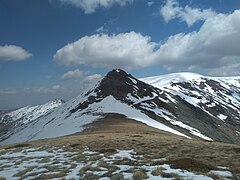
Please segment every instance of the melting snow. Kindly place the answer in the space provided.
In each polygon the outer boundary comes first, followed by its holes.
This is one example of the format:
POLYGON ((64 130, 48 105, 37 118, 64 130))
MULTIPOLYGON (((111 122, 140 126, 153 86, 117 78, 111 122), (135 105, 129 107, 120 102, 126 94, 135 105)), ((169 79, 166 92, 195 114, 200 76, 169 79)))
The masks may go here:
POLYGON ((128 78, 132 81, 132 83, 136 85, 137 83, 138 82, 134 79, 132 78, 128 78))
MULTIPOLYGON (((114 165, 117 169, 110 173, 115 174, 121 173, 125 179, 128 178, 133 179, 133 172, 129 169, 143 169, 146 173, 149 179, 164 179, 161 175, 157 176, 153 176, 152 172, 158 168, 161 168, 164 173, 169 175, 173 174, 177 174, 180 178, 197 180, 199 179, 204 180, 208 180, 213 179, 205 175, 198 174, 182 169, 173 169, 169 164, 157 165, 142 165, 142 161, 143 155, 139 155, 133 150, 121 150, 117 149, 115 153, 109 156, 92 151, 87 147, 85 149, 82 153, 86 160, 79 162, 74 159, 82 152, 68 152, 62 149, 58 149, 55 147, 49 148, 48 146, 48 151, 39 148, 28 150, 30 149, 24 149, 18 152, 15 150, 4 155, 0 155, 0 166, 1 170, 0 173, 0 177, 2 177, 15 180, 21 178, 16 176, 18 172, 26 171, 24 179, 34 179, 40 177, 40 175, 50 175, 56 174, 63 169, 68 169, 68 172, 60 178, 67 179, 84 179, 85 175, 89 173, 99 176, 101 176, 100 180, 106 180, 111 179, 104 175, 108 173, 108 169, 99 165, 100 162, 104 162, 110 165, 114 165), (131 165, 125 165, 117 163, 117 162, 126 160, 127 159, 135 164, 131 165), (79 174, 82 168, 86 167, 90 166, 97 169, 83 171, 83 174, 79 174), (45 167, 55 166, 54 172, 53 172, 45 167), (95 155, 99 157, 96 161, 90 159, 95 155), (40 161, 45 158, 48 158, 48 161, 40 161), (24 158, 23 161, 20 157, 24 158), (16 161, 16 157, 19 159, 16 161), (140 162, 140 165, 137 163, 140 162), (15 165, 16 162, 18 165, 15 165)), ((206 174, 209 175, 214 174, 224 178, 231 178, 232 174, 227 167, 218 167, 219 170, 212 170, 206 174)), ((155 162, 158 159, 153 159, 149 161, 155 162)), ((165 157, 160 159, 163 161, 166 161, 165 157)), ((24 172, 22 176, 24 178, 24 172)))
POLYGON ((227 119, 228 116, 222 115, 224 114, 219 114, 218 117, 220 119, 223 121, 226 119, 227 119))
POLYGON ((113 98, 115 97, 111 96, 108 96, 99 103, 97 105, 95 108, 93 106, 95 105, 91 105, 92 108, 90 109, 95 110, 97 110, 106 113, 110 113, 112 112, 122 114, 128 117, 128 118, 136 120, 155 128, 172 133, 178 135, 189 138, 191 138, 179 132, 157 121, 150 118, 146 115, 142 113, 138 110, 128 106, 129 105, 120 102, 113 98))
POLYGON ((232 173, 230 171, 226 171, 225 169, 225 171, 223 170, 219 171, 221 170, 211 170, 210 173, 220 176, 225 177, 232 177, 232 173))

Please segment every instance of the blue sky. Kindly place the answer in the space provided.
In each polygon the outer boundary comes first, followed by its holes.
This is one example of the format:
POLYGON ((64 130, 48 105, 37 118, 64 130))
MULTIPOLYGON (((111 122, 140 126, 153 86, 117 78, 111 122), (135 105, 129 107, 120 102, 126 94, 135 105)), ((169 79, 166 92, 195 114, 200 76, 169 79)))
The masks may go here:
POLYGON ((83 89, 103 76, 113 68, 122 68, 137 77, 143 77, 183 71, 197 72, 204 75, 221 76, 240 75, 240 50, 239 45, 240 37, 240 1, 235 0, 189 1, 166 0, 168 1, 124 0, 95 1, 91 0, 26 0, 22 1, 16 0, 0 0, 0 7, 0 103, 0 109, 11 109, 26 105, 43 103, 55 98, 60 98, 67 100, 77 95, 83 89))

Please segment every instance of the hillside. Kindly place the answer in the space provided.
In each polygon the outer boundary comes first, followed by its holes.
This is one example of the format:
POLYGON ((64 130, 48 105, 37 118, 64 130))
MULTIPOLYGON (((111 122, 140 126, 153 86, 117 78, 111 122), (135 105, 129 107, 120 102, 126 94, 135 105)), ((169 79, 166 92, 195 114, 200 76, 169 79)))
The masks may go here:
POLYGON ((152 128, 142 123, 114 114, 110 114, 104 118, 91 124, 87 132, 78 133, 73 135, 57 138, 22 143, 10 145, 0 146, 0 177, 8 179, 103 179, 107 180, 114 179, 163 179, 167 178, 176 179, 191 179, 195 180, 202 179, 206 180, 219 179, 238 179, 240 176, 240 146, 216 142, 207 142, 200 140, 192 140, 179 136, 152 128))
POLYGON ((15 133, 22 128, 24 128, 26 125, 35 120, 50 113, 56 108, 60 106, 64 103, 64 101, 60 99, 55 99, 57 100, 50 101, 42 105, 28 106, 14 110, 4 111, 0 113, 0 141, 2 141, 6 139, 10 136, 15 133))
POLYGON ((99 82, 82 93, 77 97, 72 99, 60 106, 54 109, 52 112, 32 120, 22 126, 15 125, 14 129, 12 134, 2 140, 1 144, 7 144, 63 136, 79 132, 87 131, 89 126, 97 120, 100 120, 110 113, 119 114, 157 129, 175 134, 190 139, 203 139, 209 141, 221 141, 231 143, 240 143, 239 131, 240 127, 239 118, 239 81, 239 77, 227 78, 213 78, 205 77, 200 75, 185 73, 146 78, 139 80, 121 70, 117 69, 111 71, 99 82))
POLYGON ((1 136, 0 157, 0 179, 99 179, 103 180, 116 179, 199 179, 209 180, 214 179, 240 179, 240 169, 239 122, 239 77, 222 78, 205 77, 197 74, 183 73, 137 79, 121 70, 117 69, 111 71, 100 81, 76 97, 64 103, 60 100, 55 101, 42 105, 31 107, 26 107, 13 111, 1 112, 1 118, 2 128, 6 133, 1 136))

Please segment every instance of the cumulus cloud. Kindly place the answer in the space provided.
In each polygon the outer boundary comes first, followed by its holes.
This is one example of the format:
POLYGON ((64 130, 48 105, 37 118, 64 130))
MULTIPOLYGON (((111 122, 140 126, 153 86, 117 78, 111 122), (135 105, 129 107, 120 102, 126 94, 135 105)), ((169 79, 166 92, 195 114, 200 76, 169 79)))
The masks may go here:
POLYGON ((180 65, 195 66, 208 67, 208 68, 220 66, 226 63, 229 63, 237 60, 240 55, 240 46, 237 44, 240 40, 240 10, 236 10, 230 14, 219 14, 213 17, 206 20, 198 32, 193 32, 185 34, 181 33, 169 37, 167 41, 162 44, 157 52, 158 56, 162 63, 168 64, 173 66, 180 65))
POLYGON ((89 84, 90 82, 90 84, 93 83, 94 83, 100 80, 101 78, 102 80, 102 75, 98 74, 95 74, 87 76, 84 80, 84 82, 89 84))
POLYGON ((78 69, 70 71, 69 71, 64 74, 60 77, 61 80, 65 80, 69 79, 78 78, 82 76, 83 75, 83 71, 81 71, 78 69))
POLYGON ((203 9, 203 10, 199 8, 192 8, 189 6, 188 5, 184 7, 180 6, 177 0, 167 0, 165 5, 160 8, 160 13, 166 22, 168 22, 172 20, 173 19, 178 18, 182 21, 184 21, 186 22, 188 26, 192 26, 195 22, 202 20, 205 20, 216 15, 216 12, 211 9, 203 9))
MULTIPOLYGON (((171 69, 182 67, 188 70, 195 70, 200 68, 209 70, 226 66, 228 63, 233 64, 237 64, 240 60, 240 48, 239 44, 240 40, 240 10, 236 10, 229 14, 218 14, 205 20, 205 21, 198 31, 194 31, 189 33, 180 33, 169 37, 166 41, 159 43, 153 42, 149 36, 145 36, 135 32, 123 33, 116 35, 98 34, 90 36, 86 36, 58 50, 54 56, 54 60, 59 63, 69 66, 74 65, 89 65, 95 67, 123 68, 127 69, 157 65, 161 65, 167 69, 171 69)), ((237 68, 235 74, 240 72, 237 68)))
POLYGON ((21 47, 13 45, 7 45, 3 46, 0 46, 0 60, 5 61, 22 61, 27 59, 31 57, 32 55, 32 54, 25 50, 21 47))
POLYGON ((151 38, 148 36, 144 36, 139 33, 133 32, 123 33, 116 35, 99 34, 88 36, 83 37, 77 41, 67 45, 62 48, 58 50, 54 56, 54 60, 57 62, 68 66, 85 64, 90 65, 94 67, 117 67, 126 68, 143 67, 151 65, 153 59, 154 53, 157 43, 151 42, 151 38))
POLYGON ((132 0, 58 0, 61 2, 67 4, 73 5, 82 9, 83 10, 85 14, 90 14, 95 12, 95 10, 101 7, 102 8, 109 8, 113 6, 113 5, 117 5, 124 6, 128 3, 132 3, 134 1, 132 0))
POLYGON ((206 72, 207 75, 212 76, 239 76, 240 74, 240 58, 238 58, 238 61, 234 61, 228 60, 228 62, 227 62, 221 66, 220 67, 212 68, 211 69, 211 70, 206 72))

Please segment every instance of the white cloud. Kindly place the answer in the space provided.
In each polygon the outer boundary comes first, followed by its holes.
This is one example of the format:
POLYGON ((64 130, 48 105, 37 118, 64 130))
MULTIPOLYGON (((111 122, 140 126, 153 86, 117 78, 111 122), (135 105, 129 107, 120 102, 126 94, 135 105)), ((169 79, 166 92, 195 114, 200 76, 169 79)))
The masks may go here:
POLYGON ((201 10, 200 8, 192 8, 189 6, 188 5, 184 7, 180 6, 177 0, 167 0, 166 4, 160 8, 160 13, 166 22, 168 22, 172 20, 173 19, 178 18, 182 21, 184 21, 186 22, 188 26, 192 26, 195 22, 202 20, 205 20, 216 15, 216 12, 211 9, 205 9, 201 10))
POLYGON ((208 71, 207 70, 207 75, 214 76, 239 76, 240 74, 240 59, 239 57, 238 62, 229 60, 229 61, 224 64, 220 67, 212 68, 208 71))
MULTIPOLYGON (((95 67, 125 68, 127 69, 157 65, 160 65, 171 70, 182 67, 186 70, 207 69, 210 71, 216 68, 224 67, 228 64, 237 64, 240 60, 240 48, 239 44, 240 40, 240 10, 236 10, 230 14, 219 14, 206 20, 198 31, 196 31, 189 33, 181 33, 171 36, 164 42, 160 43, 152 42, 150 36, 144 36, 139 33, 133 32, 109 36, 105 34, 99 34, 91 36, 86 36, 73 43, 69 44, 57 51, 54 57, 56 62, 66 65, 79 65, 83 64, 95 67)), ((235 68, 236 70, 234 74, 240 73, 240 69, 235 68)), ((224 75, 224 71, 220 74, 218 75, 224 75)))
POLYGON ((91 84, 96 82, 100 80, 101 78, 102 80, 102 75, 98 74, 95 74, 87 76, 84 80, 84 83, 88 83, 89 84, 90 83, 91 84))
POLYGON ((144 36, 139 33, 130 32, 128 33, 123 33, 116 35, 96 34, 98 35, 87 36, 83 37, 77 41, 67 45, 62 48, 58 50, 54 56, 54 60, 57 62, 68 66, 85 64, 90 65, 94 67, 114 67, 129 68, 142 67, 149 66, 152 62, 155 48, 157 44, 152 42, 149 36, 144 36))
POLYGON ((102 33, 108 31, 102 26, 96 29, 97 34, 98 33, 102 33))
POLYGON ((76 83, 76 87, 65 87, 58 84, 50 86, 37 86, 21 88, 9 88, 1 89, 0 87, 0 103, 0 109, 6 109, 6 110, 18 108, 25 106, 30 105, 42 104, 54 99, 59 98, 66 100, 68 100, 72 98, 77 96, 81 91, 81 86, 76 83))
POLYGON ((31 87, 23 88, 25 89, 21 91, 25 93, 29 93, 32 94, 30 93, 45 94, 51 94, 63 92, 67 92, 67 89, 66 88, 61 86, 62 85, 52 85, 54 86, 47 87, 41 86, 43 87, 31 87))
POLYGON ((132 0, 59 0, 63 3, 73 5, 80 8, 84 11, 85 14, 89 14, 94 13, 96 9, 101 7, 102 8, 109 8, 116 4, 117 5, 124 6, 128 3, 132 3, 134 1, 132 0))
POLYGON ((69 71, 67 72, 60 77, 61 80, 65 80, 70 79, 81 77, 83 75, 83 71, 80 71, 79 69, 75 69, 77 70, 69 71))
POLYGON ((7 45, 3 46, 0 46, 0 62, 1 60, 4 61, 22 61, 27 59, 32 56, 32 54, 28 52, 21 47, 13 45, 7 45))
POLYGON ((157 52, 159 59, 162 63, 174 66, 179 65, 179 66, 183 65, 199 67, 206 67, 210 68, 224 65, 225 63, 229 63, 236 60, 240 55, 240 46, 238 45, 240 41, 240 10, 236 10, 231 14, 219 14, 213 17, 206 20, 198 32, 193 32, 185 34, 181 33, 173 36, 170 36, 166 42, 160 45, 160 48, 157 52))
POLYGON ((17 92, 17 90, 12 88, 3 88, 5 89, 0 89, 0 95, 7 95, 16 94, 17 92))
POLYGON ((148 7, 150 7, 155 3, 152 1, 148 1, 150 2, 147 2, 148 7))

